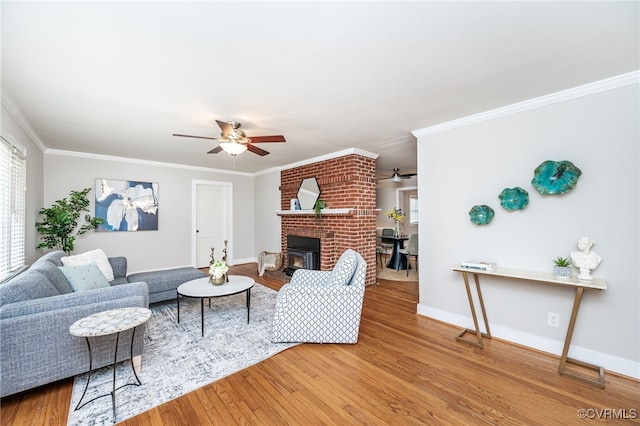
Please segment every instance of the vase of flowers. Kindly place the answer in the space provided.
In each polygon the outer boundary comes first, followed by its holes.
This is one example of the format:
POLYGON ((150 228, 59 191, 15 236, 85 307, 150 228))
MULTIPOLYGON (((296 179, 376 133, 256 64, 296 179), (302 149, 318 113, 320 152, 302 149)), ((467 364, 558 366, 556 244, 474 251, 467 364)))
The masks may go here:
POLYGON ((209 282, 214 285, 220 285, 224 284, 227 280, 227 274, 229 267, 222 261, 216 261, 210 266, 209 271, 209 282))
POLYGON ((395 207, 393 208, 394 209, 384 213, 389 217, 389 218, 394 220, 394 236, 399 238, 400 234, 399 224, 405 216, 402 211, 403 210, 395 207))
POLYGON ((216 261, 214 258, 214 248, 211 249, 211 259, 209 271, 209 282, 214 285, 221 285, 228 281, 227 273, 229 269, 228 265, 226 263, 226 240, 223 259, 216 261))

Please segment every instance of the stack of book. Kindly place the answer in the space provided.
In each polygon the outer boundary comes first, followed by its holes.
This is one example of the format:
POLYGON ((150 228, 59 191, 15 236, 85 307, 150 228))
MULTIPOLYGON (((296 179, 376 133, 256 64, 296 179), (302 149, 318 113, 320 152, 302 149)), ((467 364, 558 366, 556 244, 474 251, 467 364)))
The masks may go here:
POLYGON ((492 271, 497 267, 495 262, 475 260, 470 260, 468 261, 463 261, 460 266, 463 268, 477 270, 488 271, 492 271))

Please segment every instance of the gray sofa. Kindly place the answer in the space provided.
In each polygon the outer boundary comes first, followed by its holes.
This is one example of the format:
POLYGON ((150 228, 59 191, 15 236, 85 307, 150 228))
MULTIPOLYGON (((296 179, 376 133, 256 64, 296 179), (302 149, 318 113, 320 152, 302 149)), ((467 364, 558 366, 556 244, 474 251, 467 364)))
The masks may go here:
MULTIPOLYGON (((86 372, 89 361, 87 346, 84 339, 71 336, 68 327, 79 319, 97 312, 124 307, 148 307, 149 303, 175 298, 175 288, 183 282, 207 275, 194 268, 186 268, 126 275, 127 262, 125 257, 113 257, 109 258, 115 277, 110 287, 74 293, 59 268, 64 252, 56 251, 48 253, 39 259, 28 269, 0 286, 0 393, 2 397, 86 372)), ((109 365, 113 360, 114 339, 112 335, 91 339, 95 368, 109 365)), ((130 359, 131 331, 121 334, 118 349, 118 361, 130 359)), ((136 331, 133 349, 134 357, 142 355, 145 327, 141 326, 136 331)))

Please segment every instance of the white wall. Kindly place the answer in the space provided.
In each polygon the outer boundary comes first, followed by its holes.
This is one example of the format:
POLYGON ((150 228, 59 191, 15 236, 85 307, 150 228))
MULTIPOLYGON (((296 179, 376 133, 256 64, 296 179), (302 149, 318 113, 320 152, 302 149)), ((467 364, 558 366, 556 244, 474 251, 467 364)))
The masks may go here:
POLYGON ((35 227, 35 222, 39 220, 38 211, 43 207, 42 203, 43 195, 43 155, 42 151, 38 145, 20 125, 13 115, 21 113, 13 106, 12 101, 3 94, 0 120, 2 127, 2 135, 8 140, 13 143, 17 143, 26 149, 27 159, 27 179, 25 230, 25 239, 26 245, 25 250, 26 264, 28 265, 34 262, 41 254, 37 252, 36 247, 40 243, 40 238, 35 227))
MULTIPOLYGON (((407 190, 416 188, 417 184, 417 178, 413 177, 397 183, 392 182, 388 180, 382 180, 377 182, 376 189, 376 208, 381 210, 376 219, 376 227, 381 228, 394 228, 394 221, 386 216, 384 213, 393 209, 394 207, 403 208, 403 212, 408 216, 408 210, 402 206, 402 200, 400 192, 407 190)), ((417 227, 409 225, 407 217, 401 224, 401 231, 407 234, 414 232, 417 227)))
MULTIPOLYGON (((499 265, 532 270, 552 271, 552 258, 568 255, 575 250, 578 236, 589 236, 597 241, 593 249, 604 259, 593 275, 608 279, 607 291, 586 291, 580 309, 569 355, 640 379, 640 345, 639 156, 639 86, 636 72, 634 83, 529 109, 483 121, 473 120, 462 126, 440 126, 444 131, 415 131, 418 138, 418 173, 420 196, 420 292, 419 313, 466 327, 473 325, 461 275, 450 268, 464 259, 478 258, 495 260, 499 265), (574 190, 563 195, 541 196, 530 183, 535 168, 544 160, 571 160, 583 173, 574 190), (497 196, 503 188, 520 186, 529 192, 530 205, 521 211, 508 212, 501 207, 497 196), (468 211, 475 204, 489 204, 497 213, 489 226, 475 226, 469 220, 468 211)), ((482 277, 482 289, 492 332, 495 336, 557 354, 561 353, 574 294, 572 289, 523 281, 482 277), (549 311, 560 313, 560 329, 546 325, 549 311)))
POLYGON ((277 210, 281 210, 280 178, 281 174, 280 170, 273 170, 266 173, 256 174, 254 186, 255 192, 254 196, 255 204, 254 218, 255 222, 255 235, 254 240, 256 252, 256 258, 261 251, 281 252, 281 244, 281 222, 280 218, 276 213, 277 210))
MULTIPOLYGON (((254 246, 254 179, 252 175, 240 173, 227 173, 199 168, 180 167, 158 163, 144 162, 116 158, 53 152, 44 156, 44 205, 48 206, 56 200, 68 196, 70 191, 91 187, 90 199, 95 198, 95 178, 159 182, 159 231, 118 232, 91 232, 76 239, 75 253, 97 248, 103 249, 108 256, 126 256, 128 261, 128 273, 191 265, 192 253, 192 180, 203 180, 233 182, 233 229, 231 235, 233 239, 233 251, 231 255, 235 263, 257 258, 254 246)), ((90 207, 90 214, 94 214, 93 200, 90 207)))

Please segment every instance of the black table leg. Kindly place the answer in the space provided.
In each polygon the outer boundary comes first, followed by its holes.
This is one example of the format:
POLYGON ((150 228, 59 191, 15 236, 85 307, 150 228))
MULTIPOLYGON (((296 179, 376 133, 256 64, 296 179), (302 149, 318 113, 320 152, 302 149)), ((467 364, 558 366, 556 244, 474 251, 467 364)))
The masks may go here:
POLYGON ((246 294, 247 312, 247 323, 249 323, 250 315, 250 306, 251 292, 251 288, 250 288, 246 290, 246 294))
POLYGON ((89 355, 89 371, 87 381, 82 395, 74 411, 79 409, 83 406, 87 404, 89 402, 85 402, 87 403, 81 405, 83 399, 85 395, 88 388, 91 377, 92 371, 92 352, 90 342, 88 337, 85 337, 86 342, 88 347, 89 355))
POLYGON ((90 363, 88 377, 83 393, 74 411, 79 409, 92 402, 100 398, 111 395, 112 401, 113 423, 115 424, 117 420, 116 405, 116 391, 126 386, 140 386, 142 384, 135 370, 133 362, 133 345, 137 326, 132 329, 132 335, 130 347, 130 355, 131 367, 135 376, 137 383, 126 383, 117 388, 116 387, 116 371, 117 355, 120 332, 116 332, 113 366, 112 391, 103 395, 98 396, 90 400, 83 403, 82 402, 86 394, 93 370, 92 365, 93 357, 90 342, 88 337, 84 337, 88 345, 90 363))
POLYGON ((178 292, 176 297, 177 305, 177 322, 180 323, 180 311, 179 294, 178 292))
POLYGON ((201 332, 203 338, 204 336, 204 298, 201 298, 201 332))
POLYGON ((135 332, 137 328, 138 327, 134 327, 132 331, 131 343, 130 348, 130 357, 132 370, 137 381, 137 384, 132 384, 138 386, 142 385, 141 381, 138 376, 134 366, 133 359, 133 345, 135 336, 135 332))
POLYGON ((115 388, 116 382, 116 372, 117 354, 120 331, 116 335, 113 366, 113 373, 112 390, 111 394, 112 398, 113 422, 116 423, 116 386, 115 388))

